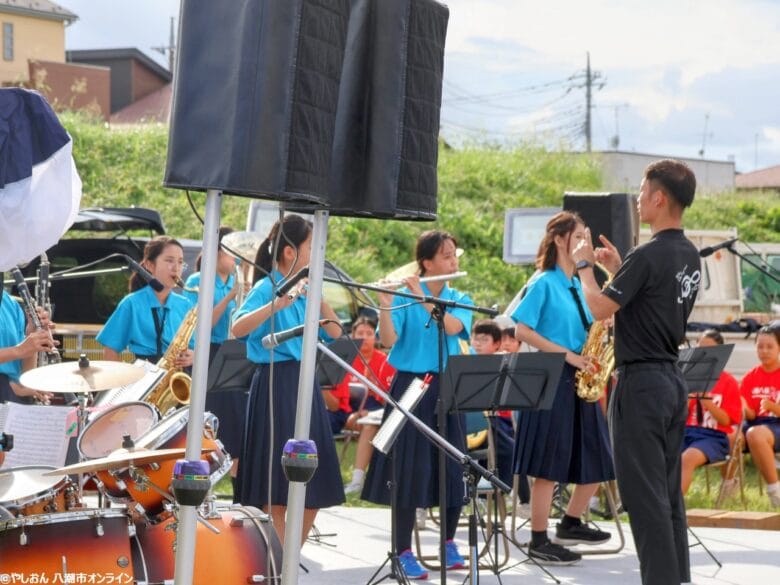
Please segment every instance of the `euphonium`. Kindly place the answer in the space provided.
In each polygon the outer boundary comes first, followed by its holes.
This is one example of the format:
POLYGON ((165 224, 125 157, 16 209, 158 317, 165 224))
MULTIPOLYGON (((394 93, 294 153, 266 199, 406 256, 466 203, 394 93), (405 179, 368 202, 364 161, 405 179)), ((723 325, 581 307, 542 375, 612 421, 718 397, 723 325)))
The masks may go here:
MULTIPOLYGON (((611 329, 607 324, 606 320, 592 322, 581 356, 592 358, 594 371, 584 370, 578 370, 576 374, 576 392, 578 397, 589 402, 597 402, 604 393, 615 364, 614 353, 614 340, 611 329)), ((612 280, 612 274, 605 270, 608 276, 605 286, 612 280)))
POLYGON ((169 409, 177 407, 182 404, 188 404, 190 399, 191 377, 182 371, 174 365, 177 356, 188 348, 190 340, 194 332, 197 320, 197 307, 193 307, 186 315, 165 353, 156 365, 167 371, 163 378, 140 399, 154 405, 164 415, 169 409))

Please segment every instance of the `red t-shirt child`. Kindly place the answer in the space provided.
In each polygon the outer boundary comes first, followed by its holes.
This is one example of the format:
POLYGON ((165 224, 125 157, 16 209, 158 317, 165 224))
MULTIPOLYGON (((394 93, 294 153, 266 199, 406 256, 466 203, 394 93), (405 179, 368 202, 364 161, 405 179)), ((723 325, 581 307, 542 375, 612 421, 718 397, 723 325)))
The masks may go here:
MULTIPOLYGON (((396 371, 394 367, 387 362, 387 355, 375 349, 367 363, 372 372, 366 373, 366 368, 360 353, 356 356, 352 364, 352 367, 367 378, 382 390, 388 390, 396 371)), ((347 412, 351 412, 351 408, 349 404, 350 396, 349 383, 362 383, 350 371, 339 384, 334 388, 332 392, 339 400, 339 409, 347 412)), ((384 403, 384 400, 371 390, 370 394, 380 403, 384 403)))
POLYGON ((777 403, 780 401, 780 368, 772 372, 767 372, 759 365, 747 373, 743 378, 740 389, 741 394, 745 399, 749 407, 755 411, 757 417, 778 417, 773 413, 761 408, 761 403, 762 399, 767 398, 777 403))
POLYGON ((730 374, 723 370, 716 384, 711 391, 711 399, 715 405, 725 410, 731 421, 728 425, 721 425, 707 409, 702 407, 702 419, 699 423, 697 416, 697 402, 694 398, 689 400, 689 408, 686 426, 709 428, 728 434, 733 431, 733 425, 740 424, 742 417, 742 410, 739 387, 736 379, 730 374))

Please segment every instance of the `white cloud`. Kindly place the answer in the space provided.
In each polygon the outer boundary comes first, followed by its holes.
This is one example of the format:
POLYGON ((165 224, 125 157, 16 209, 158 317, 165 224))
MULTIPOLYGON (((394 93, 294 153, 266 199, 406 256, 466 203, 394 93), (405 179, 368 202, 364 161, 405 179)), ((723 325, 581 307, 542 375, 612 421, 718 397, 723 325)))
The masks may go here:
POLYGON ((516 60, 533 69, 546 62, 547 66, 582 68, 586 51, 590 51, 594 67, 604 69, 675 69, 680 72, 683 85, 688 85, 703 76, 730 68, 744 68, 780 62, 780 3, 762 0, 592 0, 586 2, 571 0, 449 0, 450 20, 446 50, 454 55, 465 53, 482 55, 486 67, 495 67, 516 60), (489 39, 493 42, 486 48, 479 39, 489 39), (521 46, 531 51, 518 56, 521 46))

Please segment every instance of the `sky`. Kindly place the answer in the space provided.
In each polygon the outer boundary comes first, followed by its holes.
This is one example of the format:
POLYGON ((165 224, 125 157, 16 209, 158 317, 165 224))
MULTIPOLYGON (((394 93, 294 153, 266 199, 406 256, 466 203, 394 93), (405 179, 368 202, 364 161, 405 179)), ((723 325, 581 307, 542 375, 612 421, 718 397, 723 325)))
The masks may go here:
MULTIPOLYGON (((451 143, 513 144, 529 141, 550 147, 585 148, 585 67, 588 53, 594 77, 592 88, 592 146, 595 151, 617 149, 666 156, 734 161, 739 172, 780 164, 780 0, 478 0, 448 0, 450 15, 446 42, 441 133, 451 143)), ((66 31, 66 49, 136 47, 165 66, 168 58, 152 49, 168 45, 171 16, 178 22, 179 0, 54 0, 80 16, 66 31)))

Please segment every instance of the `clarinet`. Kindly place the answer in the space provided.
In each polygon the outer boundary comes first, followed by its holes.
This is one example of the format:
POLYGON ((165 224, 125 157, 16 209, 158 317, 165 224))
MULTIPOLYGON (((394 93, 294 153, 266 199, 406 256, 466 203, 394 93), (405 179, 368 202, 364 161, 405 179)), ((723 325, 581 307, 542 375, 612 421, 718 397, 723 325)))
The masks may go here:
MULTIPOLYGON (((35 301, 36 305, 43 308, 48 314, 50 319, 52 319, 53 311, 50 298, 51 282, 49 277, 50 271, 50 263, 45 252, 40 254, 40 261, 37 274, 38 278, 35 289, 35 301)), ((48 354, 42 354, 43 357, 39 356, 39 366, 58 363, 61 363, 61 355, 56 349, 48 354)))
MULTIPOLYGON (((15 281, 18 291, 23 303, 25 311, 33 324, 36 330, 43 330, 42 324, 38 316, 35 304, 20 269, 17 267, 11 268, 11 274, 15 281)), ((58 363, 60 359, 59 353, 54 350, 49 352, 40 352, 38 356, 38 366, 44 366, 50 363, 58 363)))

